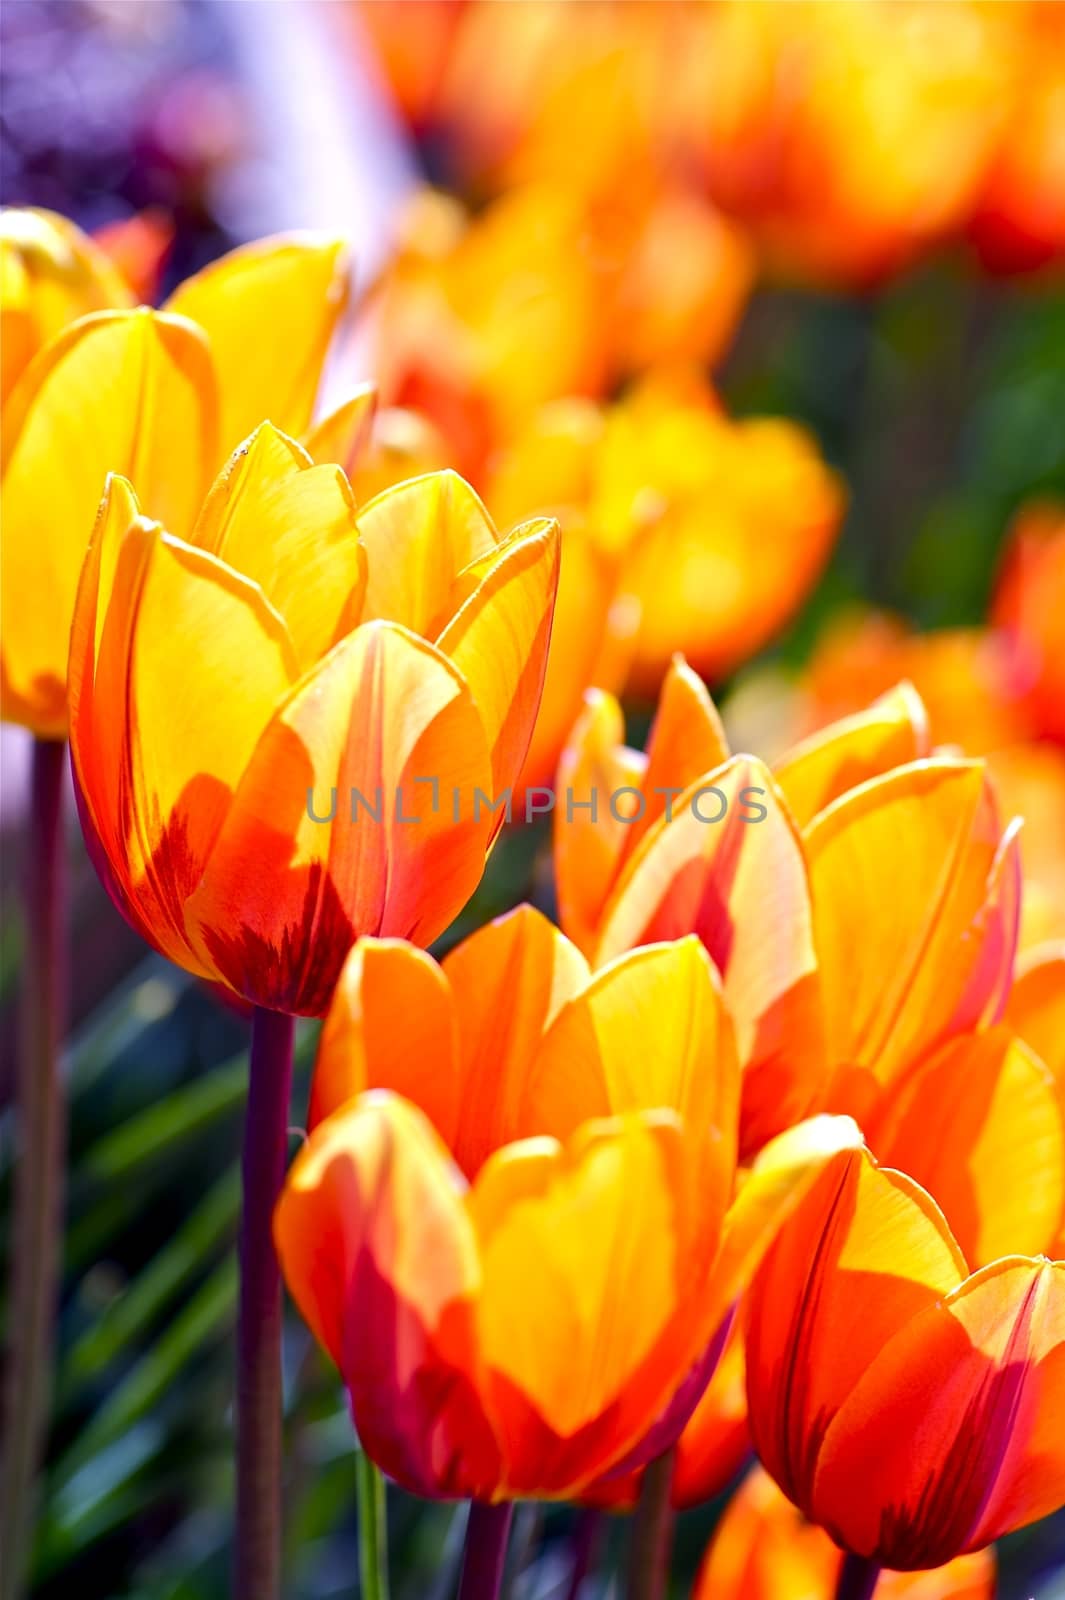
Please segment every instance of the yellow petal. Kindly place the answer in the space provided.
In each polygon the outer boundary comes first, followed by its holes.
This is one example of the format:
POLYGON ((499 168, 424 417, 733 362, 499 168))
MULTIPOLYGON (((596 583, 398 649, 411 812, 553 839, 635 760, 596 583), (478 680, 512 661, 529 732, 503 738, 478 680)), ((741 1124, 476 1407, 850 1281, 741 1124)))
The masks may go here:
POLYGON ((384 491, 360 509, 358 522, 368 561, 368 580, 363 618, 383 618, 401 623, 422 636, 435 639, 457 608, 454 592, 460 573, 472 563, 493 552, 500 539, 482 503, 472 489, 455 472, 443 471, 402 483, 384 491))
POLYGON ((141 928, 156 945, 191 970, 215 973, 213 962, 190 950, 183 912, 260 733, 296 678, 296 666, 284 626, 255 586, 207 553, 183 544, 140 516, 128 483, 112 478, 93 537, 78 598, 72 638, 71 737, 74 766, 87 808, 112 873, 136 908, 141 928))
POLYGON ((337 240, 299 234, 263 239, 234 250, 182 283, 164 307, 196 322, 206 331, 219 379, 221 405, 219 449, 227 454, 265 418, 292 435, 300 435, 309 423, 327 350, 347 300, 349 264, 345 246, 337 240))
POLYGON ((539 706, 545 673, 559 566, 559 529, 554 522, 539 522, 518 529, 499 548, 478 585, 437 638, 437 647, 452 659, 468 683, 480 713, 492 756, 493 778, 497 796, 515 783, 525 758, 539 706))
POLYGON ((377 409, 377 393, 373 385, 366 384, 354 392, 350 398, 319 421, 305 435, 303 443, 308 454, 317 464, 338 464, 350 480, 369 445, 377 409))
POLYGON ((833 800, 859 784, 930 754, 930 742, 927 713, 916 691, 907 684, 902 684, 877 700, 869 710, 834 723, 788 753, 775 767, 775 777, 797 821, 804 827, 833 800))
POLYGON ((4 418, 2 590, 4 683, 24 709, 20 718, 42 733, 66 731, 65 690, 70 630, 76 587, 107 473, 118 472, 134 481, 147 512, 180 536, 186 535, 205 488, 215 439, 214 382, 203 337, 187 323, 143 311, 100 313, 76 323, 54 341, 17 384, 4 418))
POLYGON ((888 1089, 866 1126, 867 1140, 881 1164, 901 1169, 923 1186, 938 1202, 968 1260, 976 1267, 1011 1252, 1037 1253, 1050 1250, 1065 1217, 1065 1131, 1062 1108, 1052 1077, 1037 1056, 1003 1027, 983 1033, 963 1035, 928 1057, 888 1089))
POLYGON ((266 421, 237 449, 208 495, 193 532, 193 541, 257 583, 286 623, 303 671, 355 626, 361 609, 366 580, 366 559, 359 542, 352 494, 343 471, 333 466, 314 466, 303 448, 266 421))

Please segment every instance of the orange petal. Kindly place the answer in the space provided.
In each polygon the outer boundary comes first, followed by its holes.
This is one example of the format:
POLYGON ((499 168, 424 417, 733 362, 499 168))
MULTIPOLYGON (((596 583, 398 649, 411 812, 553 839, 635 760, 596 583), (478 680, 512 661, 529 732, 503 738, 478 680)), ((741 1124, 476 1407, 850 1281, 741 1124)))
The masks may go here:
MULTIPOLYGON (((842 1554, 822 1530, 805 1520, 760 1467, 754 1467, 729 1501, 700 1569, 692 1600, 826 1600, 836 1591, 842 1554)), ((884 1600, 992 1600, 995 1587, 995 1561, 990 1550, 959 1558, 931 1572, 903 1573, 883 1570, 875 1593, 884 1600)))
POLYGON ((678 1121, 661 1113, 590 1125, 564 1150, 546 1140, 508 1147, 484 1166, 469 1200, 484 1265, 484 1285, 478 1309, 478 1325, 513 1491, 561 1496, 606 1470, 637 1442, 683 1381, 695 1357, 701 1317, 691 1286, 706 1267, 709 1232, 678 1121), (528 1158, 531 1172, 512 1171, 528 1158))
POLYGON ((500 539, 482 503, 467 483, 451 470, 426 475, 389 488, 359 509, 359 530, 369 563, 364 619, 382 618, 399 622, 421 636, 435 639, 457 608, 454 591, 463 569, 494 551, 500 539))
POLYGON ((1059 1424, 1065 1405, 1065 1264, 1014 1256, 992 1263, 906 1325, 869 1364, 827 1431, 814 1488, 815 1516, 847 1547, 901 1569, 930 1567, 988 1543, 1058 1508, 1065 1499, 1065 1453, 1059 1424))
POLYGON ((1012 1251, 1034 1253, 1050 1249, 1065 1217, 1065 1130, 1062 1107, 1049 1072, 1039 1059, 1004 1027, 984 1033, 963 1035, 926 1059, 885 1092, 866 1128, 867 1140, 881 1164, 901 1169, 923 1186, 938 1202, 968 1260, 977 1267, 1012 1251))
POLYGON ((164 308, 197 322, 207 333, 219 379, 221 399, 220 447, 227 454, 265 418, 296 437, 308 426, 328 347, 347 300, 349 263, 343 243, 311 235, 288 235, 259 240, 232 251, 181 283, 164 308))
POLYGON ((518 529, 500 545, 477 587, 438 636, 437 647, 454 661, 469 685, 482 718, 491 751, 496 797, 514 784, 525 758, 542 693, 558 578, 559 532, 556 523, 539 521, 518 529))
POLYGON ((303 443, 308 454, 317 464, 338 464, 348 478, 352 478, 369 446, 377 409, 377 393, 374 385, 366 384, 359 388, 342 404, 315 424, 305 435, 303 443))
POLYGON ((789 752, 775 767, 775 777, 798 823, 804 827, 833 800, 860 784, 931 753, 927 713, 916 691, 905 682, 878 699, 867 711, 834 723, 789 752))
POLYGON ((450 987, 440 967, 427 953, 403 941, 360 938, 345 961, 322 1028, 316 1057, 308 1121, 310 1128, 369 1088, 388 1088, 421 1107, 449 1147, 454 1149, 463 1085, 460 1074, 457 1023, 450 987))
POLYGON ((643 817, 628 831, 625 856, 631 854, 642 836, 666 812, 669 794, 675 798, 700 776, 721 766, 730 757, 728 742, 718 712, 703 682, 679 655, 674 656, 664 679, 647 744, 647 768, 644 787, 647 804, 643 817))
POLYGON ((687 1423, 677 1445, 672 1494, 673 1504, 680 1508, 689 1508, 713 1499, 734 1479, 752 1448, 747 1424, 746 1381, 741 1319, 737 1317, 733 1322, 724 1351, 705 1391, 687 1423))
POLYGON ((57 338, 23 376, 5 409, 2 511, 3 676, 13 715, 42 734, 62 735, 66 727, 65 691, 71 622, 77 583, 107 474, 115 471, 133 480, 149 514, 180 535, 186 534, 202 496, 214 448, 214 387, 209 358, 201 335, 186 323, 143 311, 103 312, 75 324, 57 338))
POLYGON ((737 756, 690 787, 647 835, 628 862, 605 908, 597 954, 599 963, 632 946, 697 933, 720 970, 745 1072, 743 1149, 753 1148, 805 1113, 819 1087, 823 1064, 820 1048, 816 970, 805 862, 797 832, 780 800, 768 770, 753 757, 737 756))
POLYGON ((483 870, 490 829, 487 820, 472 821, 463 798, 490 781, 483 731, 467 687, 451 663, 424 641, 391 624, 375 623, 357 628, 299 683, 265 730, 242 779, 189 910, 199 940, 236 990, 257 1003, 304 1015, 324 1012, 348 950, 359 934, 398 936, 427 944, 445 928, 470 896, 483 870), (456 790, 464 805, 454 821, 452 795, 456 790))
POLYGON ((92 826, 113 878, 123 892, 122 909, 135 908, 134 922, 158 948, 192 971, 218 976, 213 961, 191 947, 183 913, 259 735, 296 677, 296 666, 284 625, 254 585, 205 552, 181 543, 141 516, 128 483, 111 478, 89 552, 75 614, 71 652, 71 737, 74 768, 92 826))
POLYGON ((560 922, 568 935, 588 955, 597 943, 601 913, 618 873, 628 835, 637 824, 627 819, 622 798, 612 805, 610 799, 624 789, 642 789, 646 757, 624 746, 624 717, 615 696, 591 688, 585 692, 585 704, 559 760, 556 788, 557 800, 553 818, 553 856, 560 922))
POLYGON ((193 532, 192 541, 258 583, 271 604, 284 617, 303 671, 355 626, 361 610, 366 581, 366 560, 358 539, 353 496, 343 472, 334 466, 314 466, 304 449, 266 421, 235 452, 208 495, 193 532))
POLYGON ((1005 1020, 1036 1052, 1054 1076, 1065 1104, 1065 942, 1037 948, 1022 960, 1007 1003, 1005 1020))
POLYGON ((563 1005, 587 982, 588 968, 581 954, 532 906, 521 906, 482 928, 450 952, 442 965, 458 1020, 461 1079, 458 1122, 451 1146, 462 1169, 472 1175, 500 1144, 529 1134, 554 1131, 521 1120, 529 1070, 545 1032, 563 1005))
POLYGON ((861 1068, 884 1084, 925 1050, 997 1013, 1011 967, 1016 931, 1014 850, 1007 842, 1000 854, 1000 832, 982 764, 937 758, 902 768, 849 792, 821 813, 807 832, 807 848, 830 1061, 861 1068))
POLYGON ((878 1168, 865 1151, 848 1151, 832 1161, 783 1227, 754 1284, 750 1298, 746 1348, 750 1421, 754 1445, 765 1466, 792 1500, 810 1515, 814 1476, 826 1428, 885 1341, 923 1310, 963 1281, 967 1267, 939 1211, 924 1191, 900 1174, 878 1168))
POLYGON ((305 1319, 339 1367, 348 1390, 361 1443, 382 1468, 416 1494, 490 1496, 502 1477, 499 1452, 480 1397, 473 1307, 481 1279, 476 1240, 463 1204, 464 1184, 430 1125, 416 1109, 394 1096, 379 1093, 364 1097, 319 1124, 294 1162, 275 1213, 274 1238, 286 1281, 305 1319))

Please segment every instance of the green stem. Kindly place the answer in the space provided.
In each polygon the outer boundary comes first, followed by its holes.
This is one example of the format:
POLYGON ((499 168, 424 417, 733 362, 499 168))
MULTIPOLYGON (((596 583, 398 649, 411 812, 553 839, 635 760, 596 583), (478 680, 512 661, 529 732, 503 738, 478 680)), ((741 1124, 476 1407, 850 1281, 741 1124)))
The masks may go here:
POLYGON ((649 1464, 645 1470, 633 1524, 627 1594, 629 1600, 662 1600, 667 1591, 674 1519, 671 1496, 675 1452, 669 1451, 649 1464))
POLYGON ((16 1111, 19 1141, 12 1200, 12 1256, 8 1304, 10 1341, 4 1411, 4 1454, 0 1524, 0 1597, 11 1600, 23 1594, 37 1508, 36 1476, 43 1452, 51 1390, 55 1315, 61 1254, 65 1109, 58 1059, 65 1004, 65 863, 63 829, 63 788, 67 754, 65 742, 36 739, 33 748, 26 866, 24 959, 16 1111))
POLYGON ((383 1477, 369 1456, 360 1447, 356 1459, 356 1480, 359 1528, 359 1551, 360 1593, 364 1600, 388 1600, 389 1592, 388 1569, 386 1492, 383 1477))
POLYGON ((866 1557, 848 1553, 841 1564, 836 1591, 836 1600, 871 1600, 878 1583, 881 1569, 877 1563, 866 1557))
POLYGON ((273 1211, 285 1177, 294 1030, 294 1018, 256 1007, 253 1018, 248 1092, 242 1159, 243 1205, 239 1237, 240 1283, 238 1326, 235 1582, 235 1600, 279 1600, 281 1575, 282 1490, 281 1480, 282 1386, 281 1353, 282 1302, 280 1273, 272 1238, 273 1211))

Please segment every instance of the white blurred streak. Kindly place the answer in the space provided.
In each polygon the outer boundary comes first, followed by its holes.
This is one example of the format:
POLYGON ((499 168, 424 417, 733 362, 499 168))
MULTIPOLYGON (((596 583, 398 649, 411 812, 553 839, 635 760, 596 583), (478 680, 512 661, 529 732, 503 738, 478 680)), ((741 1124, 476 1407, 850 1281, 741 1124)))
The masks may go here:
MULTIPOLYGON (((415 161, 406 137, 374 73, 354 10, 345 0, 222 0, 219 9, 231 37, 238 71, 256 124, 251 142, 260 155, 227 176, 217 202, 219 214, 235 233, 247 236, 297 228, 325 230, 350 240, 358 284, 365 287, 381 266, 387 250, 389 224, 404 197, 417 181, 415 161)), ((367 375, 357 347, 345 339, 341 356, 328 373, 319 406, 323 411, 346 397, 367 375)))

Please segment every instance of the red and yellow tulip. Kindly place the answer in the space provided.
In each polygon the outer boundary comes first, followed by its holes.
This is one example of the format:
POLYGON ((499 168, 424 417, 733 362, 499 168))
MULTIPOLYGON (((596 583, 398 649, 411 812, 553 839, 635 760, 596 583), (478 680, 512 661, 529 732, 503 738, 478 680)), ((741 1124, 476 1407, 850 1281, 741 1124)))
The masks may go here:
POLYGON ((296 442, 264 423, 233 457, 181 539, 142 513, 130 483, 112 477, 89 548, 74 617, 70 685, 71 747, 87 836, 115 902, 142 935, 180 965, 270 1009, 309 1014, 324 1011, 347 949, 360 933, 396 934, 428 942, 444 929, 474 890, 502 816, 489 805, 520 768, 538 703, 557 577, 557 527, 547 522, 528 524, 502 539, 471 490, 450 472, 430 475, 385 492, 358 512, 341 469, 315 465, 296 442))
POLYGON ((289 1286, 309 1323, 341 1369, 361 1441, 380 1466, 417 1493, 485 1499, 569 1496, 611 1471, 628 1471, 670 1446, 708 1379, 729 1310, 780 1221, 833 1149, 854 1143, 849 1119, 823 1119, 794 1130, 765 1151, 735 1198, 738 1072, 731 1027, 711 965, 696 939, 631 953, 592 977, 577 950, 531 908, 523 908, 469 938, 441 966, 403 943, 360 940, 345 966, 321 1041, 308 1143, 292 1168, 276 1217, 275 1238, 289 1286))
POLYGON ((906 1175, 878 1165, 867 1153, 852 1152, 836 1157, 783 1228, 752 1290, 747 1342, 751 1436, 766 1468, 791 1500, 844 1548, 886 1567, 905 1571, 941 1566, 1057 1508, 1065 1497, 1065 1456, 1058 1427, 1065 1400, 1065 1262, 1010 1254, 972 1272, 935 1201, 906 1175))
MULTIPOLYGON (((761 1468, 753 1468, 728 1504, 706 1554, 693 1593, 693 1600, 832 1600, 839 1579, 842 1554, 823 1530, 805 1520, 761 1468)), ((992 1552, 985 1550, 961 1557, 932 1572, 885 1572, 875 1590, 879 1600, 992 1600, 995 1588, 995 1564, 992 1552)))

